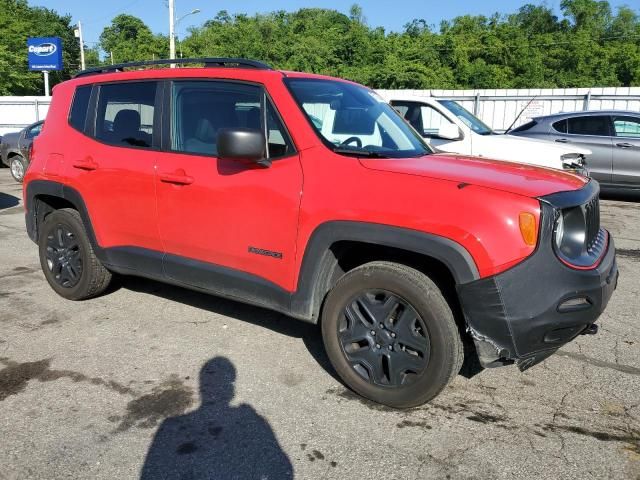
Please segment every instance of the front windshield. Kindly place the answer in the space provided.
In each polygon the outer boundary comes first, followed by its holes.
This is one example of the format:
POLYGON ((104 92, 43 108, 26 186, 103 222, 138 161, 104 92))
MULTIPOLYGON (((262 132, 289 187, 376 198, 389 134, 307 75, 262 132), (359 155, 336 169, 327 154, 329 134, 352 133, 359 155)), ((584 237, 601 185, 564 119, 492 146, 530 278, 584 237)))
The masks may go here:
POLYGON ((289 78, 285 81, 294 98, 324 143, 338 153, 384 158, 397 158, 421 156, 432 152, 422 139, 399 115, 395 110, 373 91, 358 85, 335 80, 300 78, 289 78))
POLYGON ((494 133, 491 128, 486 125, 478 118, 455 101, 451 100, 439 100, 440 105, 441 104, 455 115, 466 125, 479 135, 490 135, 494 133))

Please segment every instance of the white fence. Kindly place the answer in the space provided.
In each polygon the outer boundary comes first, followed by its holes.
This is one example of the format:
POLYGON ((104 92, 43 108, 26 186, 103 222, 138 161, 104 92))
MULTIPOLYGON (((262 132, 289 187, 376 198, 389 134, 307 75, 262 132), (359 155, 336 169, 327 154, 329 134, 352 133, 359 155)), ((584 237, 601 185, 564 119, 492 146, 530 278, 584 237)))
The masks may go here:
MULTIPOLYGON (((566 111, 617 109, 640 112, 640 87, 612 87, 608 88, 497 90, 403 90, 398 92, 402 95, 430 96, 441 99, 453 99, 478 116, 487 124, 499 132, 509 127, 521 111, 524 111, 515 126, 525 123, 532 117, 566 111)), ((50 97, 0 97, 0 134, 18 130, 31 123, 45 118, 50 104, 50 97)), ((387 95, 392 94, 393 90, 383 90, 387 95)))
POLYGON ((38 96, 30 96, 16 97, 6 96, 0 98, 0 135, 10 132, 16 131, 34 122, 44 119, 48 111, 50 103, 50 97, 38 96))

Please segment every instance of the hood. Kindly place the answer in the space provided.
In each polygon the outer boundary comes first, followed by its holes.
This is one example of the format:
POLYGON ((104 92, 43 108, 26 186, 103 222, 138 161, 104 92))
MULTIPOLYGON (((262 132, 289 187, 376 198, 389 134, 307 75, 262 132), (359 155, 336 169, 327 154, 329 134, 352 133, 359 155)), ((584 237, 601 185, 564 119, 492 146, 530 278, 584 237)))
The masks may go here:
POLYGON ((512 147, 521 147, 547 153, 557 152, 558 155, 562 155, 572 153, 576 153, 584 155, 588 155, 592 153, 590 150, 571 144, 562 144, 546 140, 521 137, 507 134, 491 135, 492 140, 498 141, 504 144, 505 148, 512 147))
POLYGON ((20 131, 17 132, 13 132, 7 133, 1 136, 0 138, 2 138, 5 144, 7 141, 19 139, 20 131))
POLYGON ((554 169, 504 161, 458 155, 444 154, 434 154, 416 158, 400 159, 360 159, 361 164, 368 169, 440 179, 504 191, 535 198, 562 191, 581 189, 589 180, 583 177, 554 169))

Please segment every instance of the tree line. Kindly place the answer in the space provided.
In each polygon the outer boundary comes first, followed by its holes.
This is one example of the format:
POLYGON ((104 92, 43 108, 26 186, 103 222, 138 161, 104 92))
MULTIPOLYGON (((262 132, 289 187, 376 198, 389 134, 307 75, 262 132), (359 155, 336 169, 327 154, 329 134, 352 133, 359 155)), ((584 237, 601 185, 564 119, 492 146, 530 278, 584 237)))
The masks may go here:
MULTIPOLYGON (((629 7, 620 7, 614 12, 608 1, 588 0, 561 0, 559 16, 548 6, 526 4, 514 13, 457 17, 434 26, 425 19, 413 19, 399 32, 386 32, 383 28, 368 25, 362 8, 354 4, 346 14, 331 9, 305 8, 292 12, 280 11, 251 15, 220 12, 200 26, 189 29, 188 34, 178 41, 178 57, 241 57, 262 60, 279 69, 304 71, 343 77, 377 88, 446 89, 493 88, 542 88, 640 85, 640 14, 629 7)), ((69 16, 62 16, 47 8, 28 6, 26 0, 0 0, 0 95, 41 93, 41 75, 26 72, 26 36, 63 36, 66 71, 55 75, 54 82, 68 78, 78 70, 79 51, 69 16)), ((86 51, 86 64, 118 63, 169 57, 167 35, 155 34, 140 18, 121 13, 100 34, 100 44, 86 51)))

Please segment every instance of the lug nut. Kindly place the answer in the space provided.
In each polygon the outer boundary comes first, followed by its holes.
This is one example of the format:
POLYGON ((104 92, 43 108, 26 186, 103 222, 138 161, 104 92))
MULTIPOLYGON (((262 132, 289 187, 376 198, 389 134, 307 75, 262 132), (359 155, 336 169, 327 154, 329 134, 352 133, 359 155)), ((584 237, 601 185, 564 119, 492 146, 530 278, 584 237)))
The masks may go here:
POLYGON ((380 344, 376 344, 376 348, 379 349, 381 348, 380 344))
POLYGON ((375 330, 371 330, 371 335, 374 335, 374 337, 376 333, 375 330))
POLYGON ((388 350, 392 351, 393 350, 393 346, 389 345, 388 348, 388 350))
POLYGON ((396 334, 392 332, 391 335, 392 338, 396 338, 396 334))

